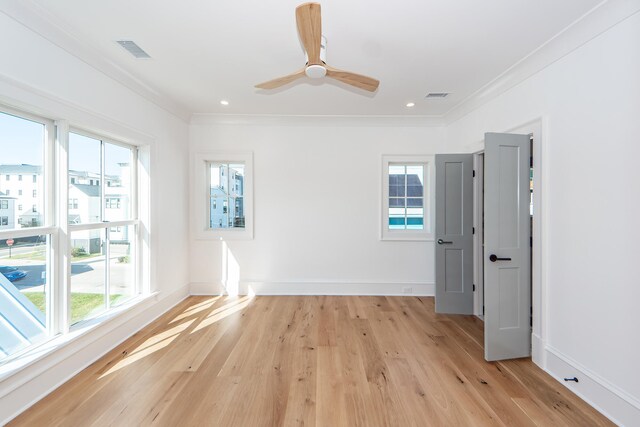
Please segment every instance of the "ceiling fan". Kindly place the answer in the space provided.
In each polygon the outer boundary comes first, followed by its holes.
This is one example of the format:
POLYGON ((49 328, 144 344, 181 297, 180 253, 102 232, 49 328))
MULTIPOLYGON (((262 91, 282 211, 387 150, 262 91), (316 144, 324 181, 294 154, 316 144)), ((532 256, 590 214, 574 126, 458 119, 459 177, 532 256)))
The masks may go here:
POLYGON ((333 68, 325 63, 325 46, 321 30, 321 12, 319 3, 309 2, 296 7, 296 17, 298 32, 307 55, 307 62, 304 68, 286 76, 258 84, 255 88, 266 89, 274 89, 294 81, 304 76, 314 79, 327 77, 335 79, 349 85, 371 92, 375 92, 379 84, 378 80, 358 74, 333 68))

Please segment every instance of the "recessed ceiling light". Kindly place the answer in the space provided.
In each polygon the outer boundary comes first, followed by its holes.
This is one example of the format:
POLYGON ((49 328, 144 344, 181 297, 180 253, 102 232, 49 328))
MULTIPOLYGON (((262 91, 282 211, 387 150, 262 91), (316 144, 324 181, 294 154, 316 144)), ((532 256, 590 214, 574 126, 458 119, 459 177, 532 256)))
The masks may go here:
POLYGON ((226 100, 222 100, 221 99, 220 104, 225 106, 229 105, 229 102, 226 100))
POLYGON ((410 108, 415 106, 415 103, 414 102, 410 102, 406 104, 406 107, 410 108))

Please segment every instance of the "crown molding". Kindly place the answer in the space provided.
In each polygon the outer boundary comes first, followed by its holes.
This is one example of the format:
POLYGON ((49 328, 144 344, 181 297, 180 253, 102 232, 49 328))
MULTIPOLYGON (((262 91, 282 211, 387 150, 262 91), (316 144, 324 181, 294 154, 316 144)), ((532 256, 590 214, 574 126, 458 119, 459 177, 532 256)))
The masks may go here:
POLYGON ((347 116, 257 115, 236 115, 197 113, 192 115, 188 109, 143 82, 111 61, 98 54, 87 44, 64 29, 44 10, 31 0, 5 0, 0 8, 3 13, 104 74, 128 88, 152 103, 183 120, 193 124, 257 125, 303 125, 325 123, 348 126, 410 126, 429 127, 446 126, 456 121, 551 65, 611 28, 640 11, 640 0, 605 0, 497 77, 457 104, 443 115, 421 116, 347 116))
POLYGON ((456 121, 556 62, 618 24, 632 16, 640 11, 640 0, 605 0, 596 6, 538 48, 512 66, 503 73, 468 97, 463 100, 443 115, 445 124, 448 125, 456 121))
POLYGON ((190 112, 184 107, 145 83, 103 56, 99 54, 85 42, 64 29, 42 8, 30 0, 4 0, 0 9, 4 14, 90 66, 131 90, 148 101, 186 122, 189 122, 190 112))
POLYGON ((255 115, 200 113, 196 113, 191 116, 190 124, 195 125, 249 125, 276 126, 280 125, 297 126, 303 126, 329 124, 333 126, 354 126, 387 127, 403 126, 408 127, 440 127, 444 126, 443 116, 377 116, 373 115, 367 116, 341 115, 255 115))

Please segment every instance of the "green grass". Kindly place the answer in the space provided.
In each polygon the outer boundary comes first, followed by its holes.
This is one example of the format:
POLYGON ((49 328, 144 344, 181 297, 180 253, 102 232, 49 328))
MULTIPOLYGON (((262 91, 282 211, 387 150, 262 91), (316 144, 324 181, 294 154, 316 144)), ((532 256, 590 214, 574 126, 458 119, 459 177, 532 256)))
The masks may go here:
POLYGON ((32 260, 45 261, 46 259, 46 253, 44 248, 41 249, 43 250, 35 250, 31 252, 19 254, 12 254, 11 259, 21 259, 32 260))
MULTIPOLYGON (((12 254, 11 259, 19 259, 41 261, 46 261, 46 253, 44 249, 38 250, 32 252, 20 254, 12 254)), ((88 259, 97 257, 101 255, 100 253, 95 253, 93 254, 86 254, 71 258, 71 262, 76 262, 88 259)))
MULTIPOLYGON (((86 293, 71 293, 71 324, 75 323, 85 318, 94 310, 104 304, 104 297, 102 294, 86 293)), ((26 292, 22 293, 42 312, 45 313, 45 297, 44 293, 38 292, 26 292)), ((122 295, 116 294, 110 296, 111 305, 112 304, 117 301, 122 295)))

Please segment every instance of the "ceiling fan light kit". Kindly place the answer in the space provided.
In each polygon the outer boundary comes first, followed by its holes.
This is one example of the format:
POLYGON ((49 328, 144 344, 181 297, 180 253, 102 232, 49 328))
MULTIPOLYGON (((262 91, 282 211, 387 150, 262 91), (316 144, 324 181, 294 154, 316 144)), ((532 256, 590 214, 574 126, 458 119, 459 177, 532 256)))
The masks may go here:
POLYGON ((262 89, 274 89, 285 85, 305 76, 314 79, 320 79, 326 77, 332 78, 352 86, 371 92, 375 92, 379 85, 379 81, 369 77, 331 67, 326 64, 326 39, 322 37, 320 3, 304 3, 296 8, 296 17, 298 32, 306 53, 306 64, 304 68, 292 74, 262 83, 254 87, 262 89))
POLYGON ((327 70, 324 66, 320 65, 310 65, 306 67, 305 72, 306 76, 313 79, 317 79, 325 77, 327 70))

